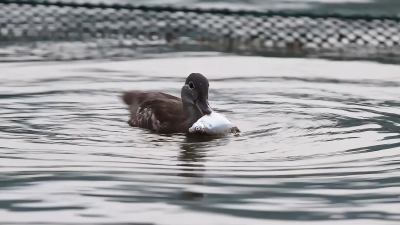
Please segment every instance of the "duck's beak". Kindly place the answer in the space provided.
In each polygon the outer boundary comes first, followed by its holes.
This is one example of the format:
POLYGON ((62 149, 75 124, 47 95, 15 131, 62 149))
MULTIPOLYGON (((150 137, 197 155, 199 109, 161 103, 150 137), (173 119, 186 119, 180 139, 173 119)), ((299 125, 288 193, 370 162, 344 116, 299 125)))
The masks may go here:
POLYGON ((204 114, 202 115, 208 115, 212 113, 212 110, 209 105, 207 100, 204 98, 200 98, 195 101, 197 102, 195 102, 200 111, 204 114))

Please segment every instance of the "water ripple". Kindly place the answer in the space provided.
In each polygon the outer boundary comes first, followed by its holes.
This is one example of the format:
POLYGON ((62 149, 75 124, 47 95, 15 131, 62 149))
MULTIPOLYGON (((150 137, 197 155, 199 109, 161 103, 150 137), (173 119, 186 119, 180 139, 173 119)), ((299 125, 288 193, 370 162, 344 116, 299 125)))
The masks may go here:
POLYGON ((398 209, 400 202, 400 115, 400 67, 360 62, 335 62, 312 60, 254 58, 250 62, 240 57, 152 59, 125 62, 115 62, 71 64, 16 64, 0 67, 4 79, 0 88, 0 171, 0 222, 7 224, 62 224, 66 221, 77 223, 120 223, 128 222, 158 224, 183 224, 184 217, 191 216, 191 224, 261 224, 267 221, 291 224, 295 222, 353 223, 357 220, 375 224, 388 224, 400 220, 398 209), (202 71, 210 80, 210 103, 214 109, 225 114, 244 131, 239 137, 203 138, 180 135, 156 135, 146 130, 132 128, 127 125, 128 114, 120 98, 121 91, 132 89, 162 91, 178 96, 185 76, 193 70, 202 71), (336 78, 328 71, 337 69, 338 63, 346 68, 336 78), (349 72, 365 67, 365 74, 353 78, 349 72), (323 65, 325 70, 312 71, 314 64, 323 65), (381 77, 373 71, 385 71, 381 77), (248 73, 240 68, 250 68, 248 73))

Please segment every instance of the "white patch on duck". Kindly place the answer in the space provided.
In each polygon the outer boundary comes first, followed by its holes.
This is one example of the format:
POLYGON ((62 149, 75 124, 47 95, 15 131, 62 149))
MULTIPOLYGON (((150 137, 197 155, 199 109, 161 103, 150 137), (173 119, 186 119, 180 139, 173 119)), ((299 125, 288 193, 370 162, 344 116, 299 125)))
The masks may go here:
POLYGON ((198 120, 189 128, 189 132, 192 133, 198 133, 210 135, 225 135, 230 133, 234 133, 236 134, 240 132, 240 130, 228 119, 222 114, 214 112, 210 113, 212 114, 206 115, 205 115, 198 120))

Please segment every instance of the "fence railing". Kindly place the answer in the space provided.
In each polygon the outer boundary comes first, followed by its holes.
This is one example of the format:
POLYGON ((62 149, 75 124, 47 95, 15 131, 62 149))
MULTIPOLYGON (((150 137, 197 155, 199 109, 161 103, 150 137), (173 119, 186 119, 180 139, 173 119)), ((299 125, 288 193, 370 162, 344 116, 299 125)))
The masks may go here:
POLYGON ((0 4, 0 44, 12 54, 27 54, 36 59, 73 59, 120 56, 130 56, 146 50, 161 51, 216 51, 241 54, 286 56, 304 57, 309 56, 350 59, 355 58, 381 60, 392 62, 400 61, 400 17, 393 16, 343 15, 293 14, 280 12, 240 11, 213 9, 183 8, 152 6, 138 6, 118 4, 111 5, 67 2, 2 0, 0 4))

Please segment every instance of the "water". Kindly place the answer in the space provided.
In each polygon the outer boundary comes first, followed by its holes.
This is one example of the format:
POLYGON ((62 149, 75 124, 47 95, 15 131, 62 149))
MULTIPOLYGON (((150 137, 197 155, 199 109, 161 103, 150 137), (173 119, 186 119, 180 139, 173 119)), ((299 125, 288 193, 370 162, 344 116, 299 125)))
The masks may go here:
POLYGON ((147 59, 124 61, 94 61, 39 63, 0 63, 0 182, 0 224, 69 224, 138 223, 171 225, 186 224, 312 224, 397 224, 400 219, 400 133, 400 66, 365 62, 340 62, 312 59, 290 59, 209 55, 193 56, 184 53, 147 59), (182 135, 157 135, 145 130, 129 127, 127 123, 128 113, 120 98, 121 91, 130 90, 162 91, 178 96, 187 74, 200 71, 210 79, 210 104, 216 110, 223 113, 243 131, 239 137, 190 139, 182 135))

